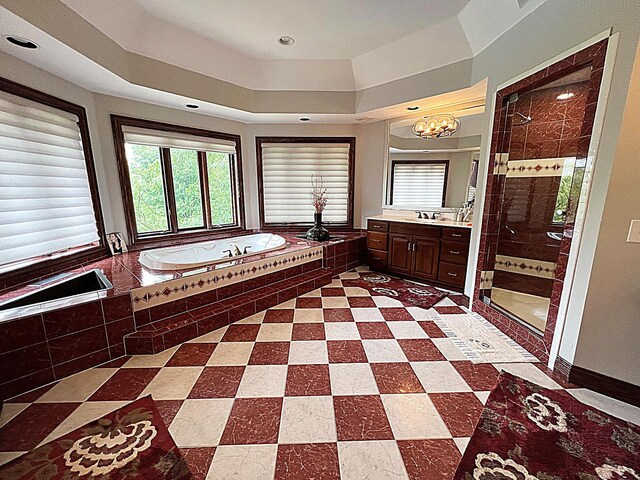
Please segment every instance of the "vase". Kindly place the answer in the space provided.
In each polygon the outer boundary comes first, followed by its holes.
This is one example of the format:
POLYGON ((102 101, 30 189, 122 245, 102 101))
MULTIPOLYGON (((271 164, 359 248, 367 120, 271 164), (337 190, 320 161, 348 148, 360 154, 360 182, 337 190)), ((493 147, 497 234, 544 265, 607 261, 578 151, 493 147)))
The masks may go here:
POLYGON ((324 241, 329 240, 330 236, 329 231, 322 227, 322 213, 314 213, 314 226, 306 232, 306 239, 314 241, 324 241))

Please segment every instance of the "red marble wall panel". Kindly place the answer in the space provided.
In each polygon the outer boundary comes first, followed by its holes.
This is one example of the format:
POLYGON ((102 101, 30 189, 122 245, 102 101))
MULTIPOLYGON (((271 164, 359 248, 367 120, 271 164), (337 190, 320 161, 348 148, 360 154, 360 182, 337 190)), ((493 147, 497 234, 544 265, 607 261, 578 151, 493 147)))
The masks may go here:
MULTIPOLYGON (((514 256, 513 252, 520 246, 522 250, 539 255, 540 260, 551 261, 550 247, 557 250, 557 268, 551 291, 551 304, 545 330, 541 335, 503 315, 480 300, 488 292, 481 292, 478 281, 482 270, 493 270, 492 244, 498 240, 495 234, 496 216, 500 211, 502 200, 502 191, 499 180, 492 174, 496 153, 508 152, 510 160, 529 158, 545 158, 559 156, 576 156, 578 160, 586 158, 588 152, 602 76, 608 40, 603 40, 541 70, 497 92, 494 124, 491 140, 487 187, 485 195, 483 216, 473 308, 543 361, 547 360, 557 318, 559 301, 566 269, 566 262, 571 246, 573 214, 579 198, 581 182, 576 182, 569 196, 569 210, 560 245, 550 245, 548 241, 540 242, 531 228, 520 235, 531 241, 517 242, 509 240, 499 247, 501 253, 514 256), (564 93, 565 87, 535 90, 542 86, 587 66, 591 66, 590 81, 572 85, 573 98, 563 102, 557 101, 557 94, 564 93), (524 115, 531 115, 534 121, 526 125, 517 126, 518 116, 513 117, 516 110, 524 115), (507 103, 513 93, 520 93, 517 105, 507 103)), ((583 175, 577 168, 575 175, 583 175)), ((551 208, 543 208, 546 213, 551 208)))

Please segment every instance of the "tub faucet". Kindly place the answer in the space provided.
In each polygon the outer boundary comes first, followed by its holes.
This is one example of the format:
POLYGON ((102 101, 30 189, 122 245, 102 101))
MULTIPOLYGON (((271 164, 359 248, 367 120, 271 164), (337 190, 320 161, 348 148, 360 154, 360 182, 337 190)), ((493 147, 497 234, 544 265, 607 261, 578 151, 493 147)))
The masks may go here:
POLYGON ((245 246, 243 251, 243 255, 245 255, 249 253, 248 250, 252 248, 249 244, 248 246, 245 246))
POLYGON ((236 256, 242 255, 242 253, 236 244, 230 244, 233 249, 233 255, 236 256))
POLYGON ((227 255, 225 256, 232 257, 233 257, 232 251, 230 250, 225 250, 224 249, 223 254, 229 254, 227 255))

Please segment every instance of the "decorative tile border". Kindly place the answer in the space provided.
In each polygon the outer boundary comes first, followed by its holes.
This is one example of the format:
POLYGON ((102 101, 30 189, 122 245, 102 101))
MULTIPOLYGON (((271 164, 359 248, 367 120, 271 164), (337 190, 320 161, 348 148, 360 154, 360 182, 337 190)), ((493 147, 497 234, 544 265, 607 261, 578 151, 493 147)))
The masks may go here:
POLYGON ((480 283, 480 289, 491 289, 493 284, 494 271, 483 271, 481 272, 480 283))
POLYGON ((495 264, 495 270, 497 270, 544 278, 553 279, 556 268, 556 263, 517 257, 514 257, 502 255, 496 255, 495 264))
POLYGON ((311 247, 291 253, 222 268, 214 271, 210 271, 145 287, 133 289, 132 294, 134 311, 138 311, 155 306, 164 304, 223 287, 318 260, 323 259, 323 247, 311 247))
POLYGON ((565 162, 569 157, 565 158, 534 159, 530 160, 514 160, 507 162, 506 171, 506 177, 558 177, 562 176, 565 162))
POLYGON ((495 156, 493 174, 496 175, 506 175, 508 170, 509 157, 509 153, 497 153, 495 156))

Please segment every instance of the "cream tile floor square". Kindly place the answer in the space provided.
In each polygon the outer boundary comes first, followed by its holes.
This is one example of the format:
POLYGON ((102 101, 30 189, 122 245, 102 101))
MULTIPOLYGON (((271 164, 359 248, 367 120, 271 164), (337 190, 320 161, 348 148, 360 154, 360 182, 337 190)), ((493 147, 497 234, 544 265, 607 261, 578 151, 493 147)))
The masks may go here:
POLYGON ((355 321, 358 322, 368 322, 377 321, 381 322, 386 321, 378 308, 356 308, 351 310, 355 321))
POLYGON ((181 400, 186 399, 198 378, 202 372, 203 367, 168 367, 160 370, 140 395, 140 398, 150 394, 154 400, 181 400))
POLYGON ((284 397, 282 415, 280 424, 279 443, 284 444, 335 442, 337 441, 337 437, 332 396, 315 396, 311 397, 284 397))
POLYGON ((123 366, 123 368, 140 368, 159 367, 163 367, 172 356, 178 348, 178 346, 176 346, 154 355, 140 355, 132 356, 123 366))
POLYGON ((432 361, 430 362, 412 362, 411 365, 427 393, 462 392, 470 392, 472 390, 467 383, 457 371, 449 362, 441 361, 432 361))
POLYGON ((287 341, 291 340, 293 325, 289 323, 268 323, 266 324, 262 324, 258 333, 256 340, 258 342, 287 341))
POLYGON ((344 395, 377 395, 379 392, 371 367, 368 363, 356 363, 352 364, 347 363, 343 364, 333 364, 329 365, 332 394, 337 396, 344 395))
POLYGON ((407 359, 403 351, 396 340, 363 340, 362 342, 367 358, 370 363, 389 362, 406 362, 407 359))
POLYGON ((427 394, 399 394, 397 395, 382 395, 382 401, 396 440, 423 438, 449 438, 451 435, 431 400, 427 394))
POLYGON ((302 309, 295 309, 293 323, 323 323, 323 312, 321 308, 306 308, 302 309))
POLYGON ((289 354, 289 364, 328 364, 328 355, 327 346, 325 341, 297 341, 291 343, 289 354))
POLYGON ((103 369, 87 370, 63 379, 37 400, 37 403, 79 402, 84 402, 104 383, 119 369, 113 368, 101 368, 103 369))
POLYGON ((394 321, 387 323, 389 328, 393 334, 396 339, 411 339, 428 338, 428 336, 418 323, 414 321, 394 321))
POLYGON ((279 397, 284 396, 287 374, 287 365, 250 365, 246 367, 236 395, 236 397, 279 397))
POLYGON ((354 322, 327 322, 325 325, 325 334, 327 340, 359 340, 360 336, 359 332, 354 322))
POLYGON ((338 446, 341 480, 404 480, 409 478, 405 470, 403 461, 396 441, 366 441, 340 442, 338 446))
POLYGON ((322 297, 322 308, 349 308, 350 306, 348 302, 347 297, 322 297))
POLYGON ((206 478, 209 480, 271 480, 274 474, 276 462, 277 449, 277 445, 225 445, 217 448, 210 468, 206 478))
POLYGON ((229 416, 234 401, 231 397, 222 399, 189 399, 185 400, 168 430, 178 447, 205 447, 218 445, 229 416))
POLYGON ((253 347, 253 343, 249 342, 222 342, 217 344, 215 350, 206 364, 212 366, 235 365, 245 365, 248 363, 253 347))

